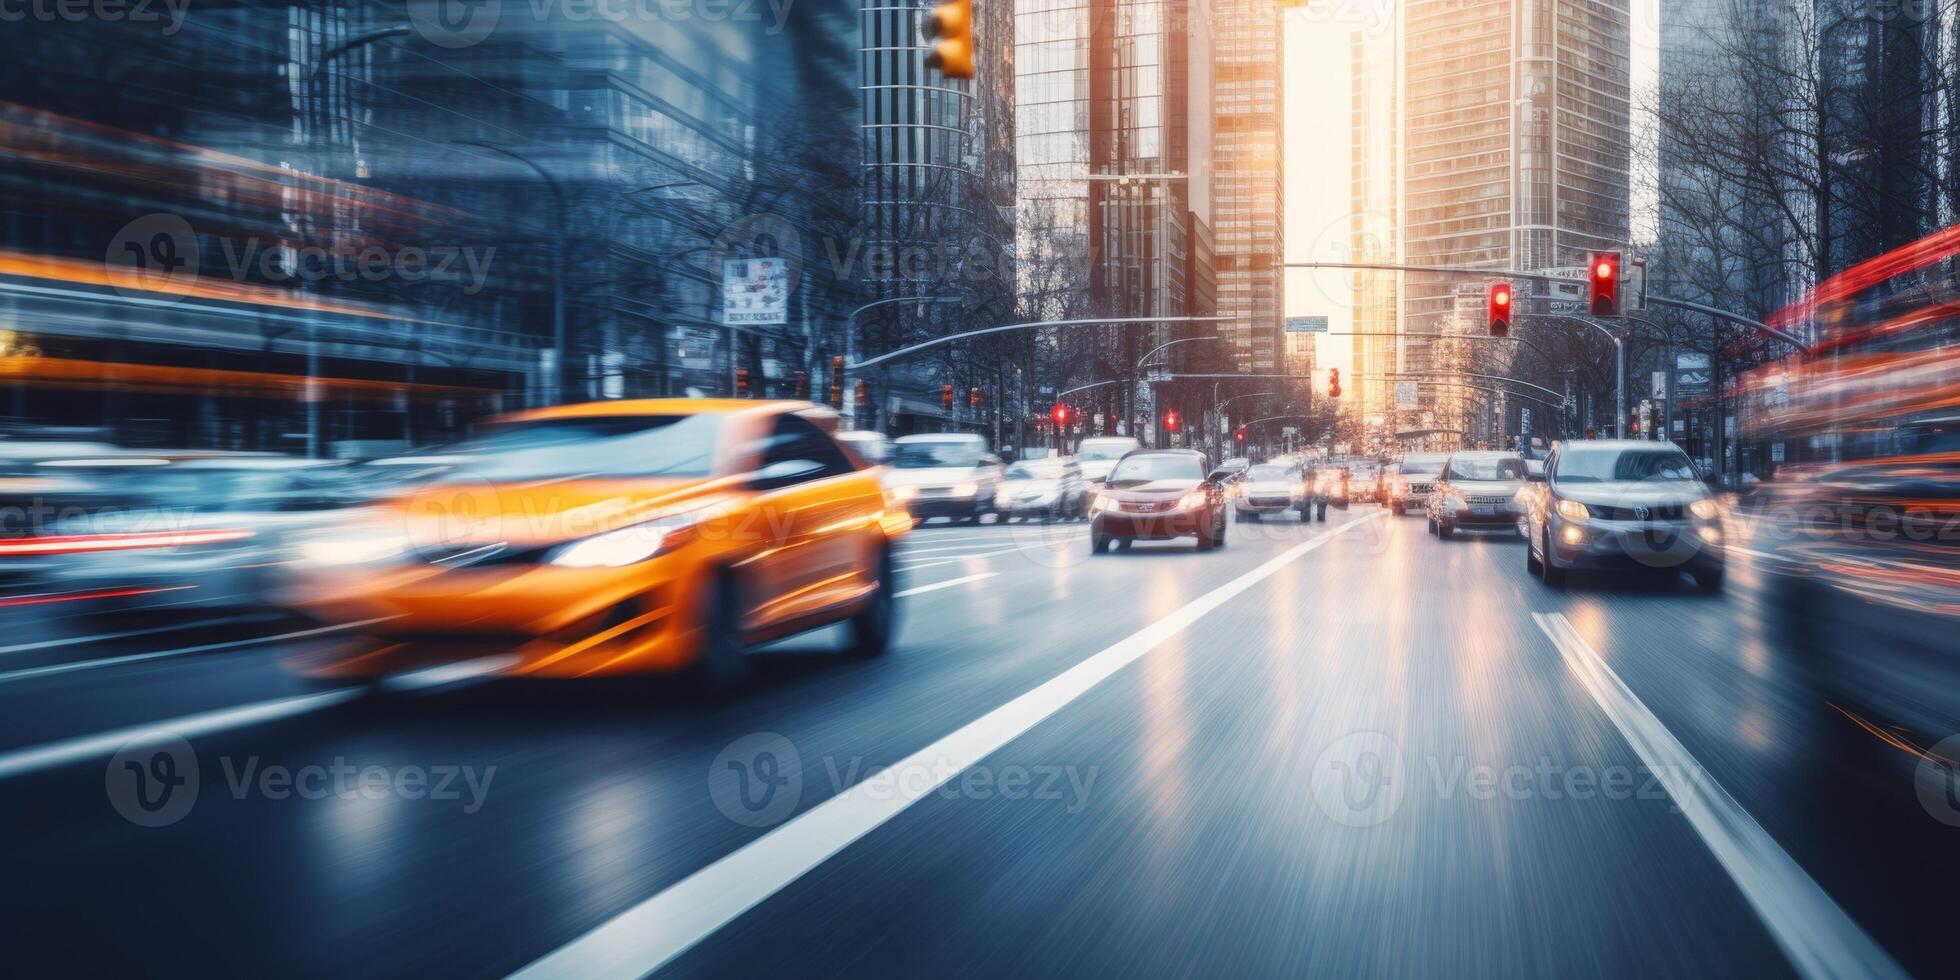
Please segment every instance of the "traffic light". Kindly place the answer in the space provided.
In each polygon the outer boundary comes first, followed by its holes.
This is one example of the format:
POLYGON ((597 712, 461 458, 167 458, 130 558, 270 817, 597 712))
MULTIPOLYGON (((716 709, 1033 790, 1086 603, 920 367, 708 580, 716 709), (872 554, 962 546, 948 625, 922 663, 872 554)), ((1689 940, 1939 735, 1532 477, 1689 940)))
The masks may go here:
POLYGON ((950 0, 935 5, 927 19, 926 32, 932 40, 931 48, 925 59, 926 66, 950 78, 974 78, 975 71, 972 0, 950 0))
POLYGON ((1617 251, 1590 252, 1588 264, 1589 312, 1595 316, 1622 316, 1621 277, 1622 255, 1617 251))
POLYGON ((954 386, 949 383, 942 385, 942 406, 943 410, 949 413, 953 410, 954 386))
POLYGON ((1508 336, 1514 297, 1514 292, 1511 282, 1496 282, 1490 286, 1488 296, 1488 334, 1493 337, 1503 337, 1508 336))
POLYGON ((1338 369, 1330 369, 1328 387, 1328 397, 1333 398, 1339 398, 1341 395, 1340 376, 1338 369))
POLYGON ((831 370, 831 401, 832 407, 841 410, 844 390, 844 356, 838 355, 832 357, 831 370))
POLYGON ((807 372, 799 371, 795 373, 795 398, 806 401, 809 397, 809 376, 807 372))
POLYGON ((1069 407, 1061 403, 1056 403, 1051 410, 1051 417, 1058 428, 1067 427, 1071 414, 1069 407))
POLYGON ((1176 411, 1166 411, 1164 418, 1164 424, 1167 431, 1174 433, 1178 431, 1182 420, 1176 411))
POLYGON ((1235 432, 1236 441, 1242 445, 1245 443, 1247 436, 1246 428, 1240 425, 1235 432))
POLYGON ((855 403, 859 411, 868 410, 870 402, 868 384, 864 379, 858 379, 855 384, 855 403))
POLYGON ((745 369, 737 369, 735 373, 735 379, 736 397, 747 399, 750 395, 749 371, 745 369))
POLYGON ((977 409, 981 404, 981 389, 977 387, 972 387, 969 392, 969 407, 977 409))

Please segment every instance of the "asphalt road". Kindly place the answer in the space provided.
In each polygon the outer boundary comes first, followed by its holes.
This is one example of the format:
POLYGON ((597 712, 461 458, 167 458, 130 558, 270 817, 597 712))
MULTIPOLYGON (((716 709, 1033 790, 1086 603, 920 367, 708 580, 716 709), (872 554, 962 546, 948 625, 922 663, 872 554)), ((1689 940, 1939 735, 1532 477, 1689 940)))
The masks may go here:
MULTIPOLYGON (((1912 751, 1952 732, 1901 732, 1876 697, 1845 698, 1830 670, 1781 650, 1749 555, 1738 556, 1723 597, 1680 583, 1583 581, 1556 593, 1524 575, 1522 543, 1506 535, 1425 536, 1423 520, 1359 506, 1319 524, 1231 525, 1228 548, 1203 555, 1171 542, 1091 559, 1082 525, 920 529, 903 547, 900 639, 884 660, 848 662, 821 633, 771 647, 753 688, 712 700, 667 683, 441 685, 375 703, 303 689, 279 668, 280 658, 330 638, 289 620, 0 607, 0 799, 9 861, 0 919, 19 972, 340 975, 732 975, 1824 975, 1943 974, 1960 860, 1960 808, 1921 798, 1912 751)), ((1940 657, 1938 650, 1890 650, 1859 656, 1940 657)))

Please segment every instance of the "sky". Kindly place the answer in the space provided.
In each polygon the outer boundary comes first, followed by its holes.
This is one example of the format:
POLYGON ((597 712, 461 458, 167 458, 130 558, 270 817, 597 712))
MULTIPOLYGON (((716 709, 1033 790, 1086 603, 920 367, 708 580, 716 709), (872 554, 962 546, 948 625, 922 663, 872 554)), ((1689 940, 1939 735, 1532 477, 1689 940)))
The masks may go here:
MULTIPOLYGON (((1307 6, 1284 11, 1284 134, 1285 228, 1287 261, 1342 260, 1346 253, 1350 192, 1349 100, 1351 84, 1348 39, 1351 30, 1390 30, 1398 0, 1315 0, 1307 6)), ((1345 273, 1296 269, 1286 272, 1285 316, 1327 315, 1332 333, 1352 330, 1352 289, 1345 273)), ((1641 91, 1651 91, 1658 79, 1659 0, 1632 0, 1631 68, 1637 105, 1644 102, 1641 91)), ((1317 341, 1317 367, 1350 373, 1351 339, 1325 336, 1317 341)), ((1653 238, 1654 191, 1636 186, 1633 191, 1634 239, 1645 242, 1653 238)), ((1652 167, 1635 167, 1636 172, 1653 173, 1652 167)), ((1636 145, 1653 146, 1636 135, 1636 145)))

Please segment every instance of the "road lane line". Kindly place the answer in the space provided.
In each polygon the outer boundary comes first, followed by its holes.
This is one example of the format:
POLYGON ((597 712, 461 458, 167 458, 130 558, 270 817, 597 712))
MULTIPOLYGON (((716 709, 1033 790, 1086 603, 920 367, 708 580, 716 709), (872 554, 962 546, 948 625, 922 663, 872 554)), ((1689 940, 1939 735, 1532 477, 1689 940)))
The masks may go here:
POLYGON ((83 645, 164 633, 234 624, 244 622, 268 622, 279 618, 271 614, 245 614, 236 616, 187 623, 169 624, 134 630, 74 637, 59 638, 0 647, 0 655, 10 654, 70 645, 83 645))
POLYGON ((0 779, 114 754, 126 741, 140 736, 167 733, 186 739, 313 712, 345 702, 358 696, 358 690, 351 688, 276 699, 200 713, 162 721, 145 723, 113 731, 67 739, 39 746, 0 753, 0 779))
POLYGON ((1799 974, 1809 978, 1906 978, 1906 974, 1703 768, 1560 613, 1532 613, 1534 621, 1561 653, 1562 658, 1662 785, 1754 909, 1799 974))
POLYGON ((929 585, 921 586, 901 591, 895 594, 895 598, 902 598, 927 593, 997 576, 999 572, 986 572, 969 575, 929 585))
POLYGON ((999 542, 985 542, 965 545, 923 549, 905 548, 899 550, 896 554, 897 559, 902 560, 915 555, 946 552, 971 551, 995 547, 999 542))
POLYGON ((1001 555, 1021 552, 1023 548, 1019 545, 1012 547, 984 553, 929 559, 909 564, 896 564, 903 560, 902 556, 895 559, 895 571, 908 571, 994 557, 1001 555))
POLYGON ((1229 601, 1340 534, 1382 516, 1380 512, 1351 520, 1293 547, 1085 659, 1059 675, 794 818, 513 974, 524 980, 571 978, 638 978, 654 972, 736 918, 959 775, 1229 601))
POLYGON ((266 644, 339 632, 389 620, 396 617, 382 617, 268 636, 248 638, 126 656, 94 659, 0 672, 0 683, 155 660, 198 653, 266 644))

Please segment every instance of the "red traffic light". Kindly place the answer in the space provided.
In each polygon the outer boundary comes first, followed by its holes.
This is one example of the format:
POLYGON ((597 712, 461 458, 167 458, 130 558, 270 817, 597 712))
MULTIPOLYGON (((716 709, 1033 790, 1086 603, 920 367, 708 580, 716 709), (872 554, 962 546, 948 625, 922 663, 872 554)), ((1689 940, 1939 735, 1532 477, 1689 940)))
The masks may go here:
POLYGON ((1236 431, 1236 440, 1241 443, 1245 442, 1247 436, 1245 427, 1241 426, 1236 431))
POLYGON ((1067 425, 1071 414, 1069 407, 1064 404, 1058 403, 1051 409, 1051 416, 1057 426, 1062 427, 1067 425))
POLYGON ((954 392, 954 386, 951 384, 942 384, 942 406, 944 410, 950 412, 953 406, 954 392))
POLYGON ((863 409, 869 407, 869 392, 867 382, 863 379, 858 379, 855 384, 855 401, 858 408, 863 409))
POLYGON ((969 392, 969 407, 978 408, 981 404, 981 389, 977 387, 972 387, 969 392))
POLYGON ((1168 411, 1164 417, 1164 423, 1167 431, 1174 432, 1178 430, 1181 423, 1181 419, 1178 413, 1174 411, 1168 411))
POLYGON ((1329 378, 1328 396, 1331 398, 1338 398, 1341 396, 1340 373, 1338 369, 1330 369, 1329 378))
POLYGON ((1617 251, 1590 252, 1588 263, 1589 311, 1594 316, 1618 316, 1622 314, 1621 280, 1622 254, 1617 251))
POLYGON ((750 392, 749 371, 745 369, 736 369, 735 385, 738 398, 747 398, 750 392))
POLYGON ((1489 335, 1495 337, 1507 336, 1514 303, 1514 292, 1511 282, 1496 282, 1490 286, 1488 296, 1488 314, 1487 323, 1489 335))

